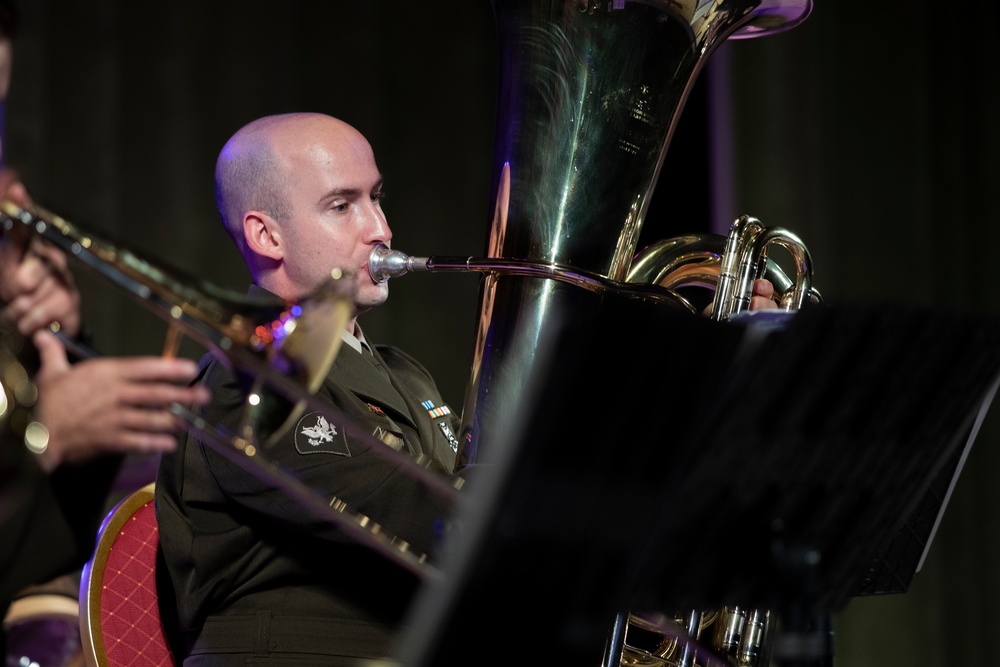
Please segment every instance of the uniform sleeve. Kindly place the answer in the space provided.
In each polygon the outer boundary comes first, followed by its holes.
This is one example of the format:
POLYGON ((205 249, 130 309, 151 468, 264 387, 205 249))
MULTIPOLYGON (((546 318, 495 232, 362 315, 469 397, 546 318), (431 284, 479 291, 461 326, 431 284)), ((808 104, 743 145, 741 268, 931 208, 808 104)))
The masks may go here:
MULTIPOLYGON (((332 503, 343 504, 349 513, 365 515, 390 534, 404 540, 421 553, 431 555, 436 548, 438 527, 451 511, 451 503, 408 473, 401 465, 387 460, 371 448, 384 447, 382 443, 358 436, 332 415, 330 419, 337 445, 308 451, 295 443, 301 432, 289 427, 276 442, 256 449, 253 458, 240 453, 235 458, 222 454, 202 438, 189 441, 184 466, 189 470, 204 467, 204 478, 199 481, 208 490, 217 489, 221 499, 231 505, 230 514, 263 523, 262 528, 296 531, 303 538, 319 542, 354 540, 317 511, 315 504, 303 501, 302 494, 325 509, 332 503), (259 472, 262 467, 273 471, 280 480, 291 480, 285 487, 259 472)), ((246 414, 244 403, 246 393, 232 373, 216 363, 206 379, 214 399, 205 413, 206 419, 236 434, 246 414)), ((335 405, 338 398, 328 392, 325 396, 335 405)))

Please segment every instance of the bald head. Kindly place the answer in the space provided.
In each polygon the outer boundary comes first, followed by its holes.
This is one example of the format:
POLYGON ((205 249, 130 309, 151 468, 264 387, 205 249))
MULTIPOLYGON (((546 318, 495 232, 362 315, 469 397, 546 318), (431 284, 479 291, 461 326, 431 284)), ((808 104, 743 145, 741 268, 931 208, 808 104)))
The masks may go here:
POLYGON ((352 274, 358 286, 357 312, 385 301, 385 285, 374 282, 368 273, 368 256, 379 243, 389 244, 392 236, 382 209, 383 181, 369 141, 351 125, 322 113, 297 113, 263 117, 244 126, 226 143, 217 160, 216 173, 217 204, 227 230, 239 248, 256 283, 283 298, 296 299, 313 291, 328 281, 334 268, 352 274))
POLYGON ((223 147, 217 160, 215 175, 217 206, 224 225, 252 270, 253 259, 244 237, 243 220, 245 212, 254 210, 263 212, 278 220, 288 219, 293 213, 287 194, 292 175, 292 161, 297 151, 308 150, 308 138, 319 132, 340 133, 350 137, 361 137, 355 128, 340 120, 321 113, 290 113, 263 117, 249 123, 236 132, 223 147))
POLYGON ((245 211, 253 209, 265 212, 277 218, 283 218, 289 216, 288 205, 283 193, 286 177, 272 148, 272 132, 280 123, 280 117, 267 117, 249 123, 234 134, 222 149, 217 160, 215 176, 217 206, 224 225, 246 260, 250 262, 243 233, 242 217, 245 211))

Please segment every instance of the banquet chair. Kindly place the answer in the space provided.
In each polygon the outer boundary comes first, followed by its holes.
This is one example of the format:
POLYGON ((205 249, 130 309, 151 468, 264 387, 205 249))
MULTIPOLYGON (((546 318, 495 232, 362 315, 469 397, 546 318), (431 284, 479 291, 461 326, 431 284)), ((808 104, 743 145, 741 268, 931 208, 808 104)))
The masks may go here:
POLYGON ((153 502, 154 483, 150 483, 126 496, 107 514, 99 530, 94 556, 84 567, 81 581, 80 598, 80 627, 85 659, 89 667, 174 667, 177 663, 168 632, 163 623, 157 584, 158 570, 162 571, 162 565, 158 565, 159 537, 153 502))

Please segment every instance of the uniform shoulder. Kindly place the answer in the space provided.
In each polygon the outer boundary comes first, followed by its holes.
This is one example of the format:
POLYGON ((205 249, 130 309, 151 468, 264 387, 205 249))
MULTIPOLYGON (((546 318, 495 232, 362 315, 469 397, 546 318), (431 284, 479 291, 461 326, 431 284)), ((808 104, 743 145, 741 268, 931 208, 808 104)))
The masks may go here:
POLYGON ((418 373, 426 376, 430 379, 431 375, 424 365, 411 355, 392 345, 376 344, 375 348, 389 367, 397 371, 408 371, 418 373))

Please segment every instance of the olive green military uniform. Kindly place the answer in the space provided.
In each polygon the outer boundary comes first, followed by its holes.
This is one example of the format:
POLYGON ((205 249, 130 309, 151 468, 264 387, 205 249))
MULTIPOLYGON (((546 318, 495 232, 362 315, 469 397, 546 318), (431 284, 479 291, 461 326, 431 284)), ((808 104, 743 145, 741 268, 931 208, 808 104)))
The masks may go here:
MULTIPOLYGON (((163 457, 157 479, 156 502, 162 550, 176 596, 180 624, 186 633, 190 654, 184 665, 250 664, 259 659, 269 664, 368 664, 355 661, 386 657, 419 583, 418 577, 348 535, 281 491, 190 435, 173 455, 163 457)), ((459 419, 443 401, 428 371, 407 354, 388 346, 377 346, 371 355, 344 344, 317 396, 328 399, 343 416, 305 411, 276 443, 256 454, 271 460, 331 503, 335 497, 351 511, 373 518, 383 530, 408 542, 412 551, 432 556, 452 505, 403 466, 376 454, 373 447, 389 447, 430 458, 430 469, 449 477, 455 460, 459 419)), ((242 414, 245 394, 231 371, 207 356, 203 379, 214 395, 204 417, 235 432, 242 414)))

